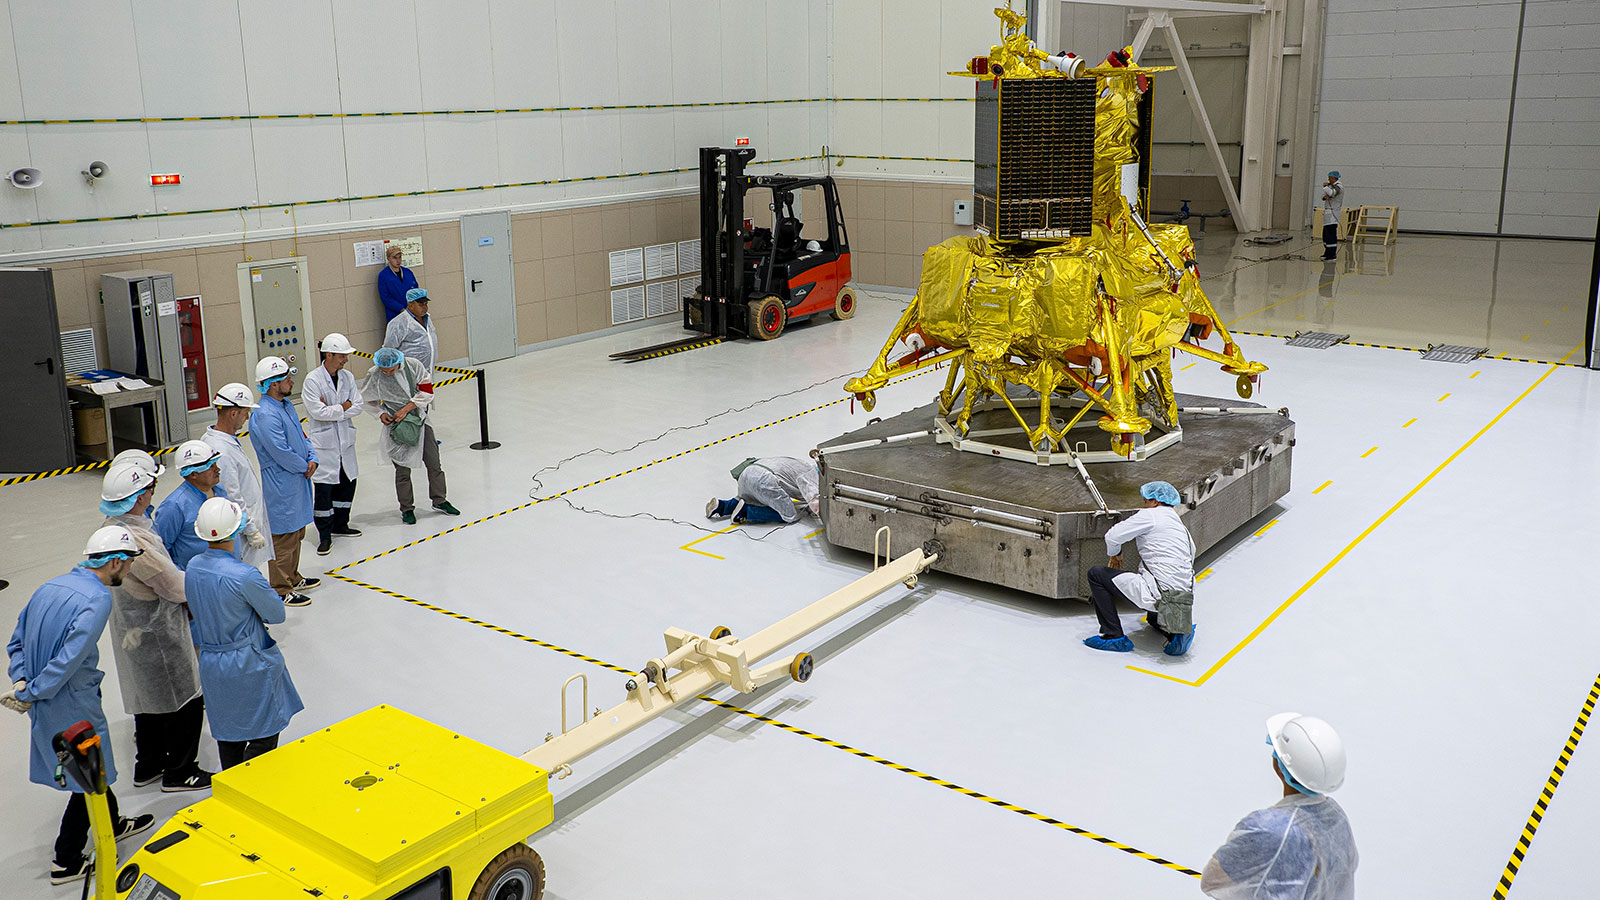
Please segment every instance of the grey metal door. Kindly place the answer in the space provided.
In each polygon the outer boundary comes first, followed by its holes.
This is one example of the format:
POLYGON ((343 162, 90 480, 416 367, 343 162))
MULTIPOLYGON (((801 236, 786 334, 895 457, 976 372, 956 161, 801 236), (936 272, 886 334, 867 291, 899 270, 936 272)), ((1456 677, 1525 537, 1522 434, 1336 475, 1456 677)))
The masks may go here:
POLYGON ((514 356, 517 346, 517 326, 514 290, 509 213, 499 212, 462 216, 461 228, 469 362, 474 365, 514 356))
POLYGON ((74 460, 52 272, 47 268, 0 268, 0 308, 8 325, 0 331, 0 384, 6 385, 8 400, 7 424, 0 436, 0 472, 33 473, 74 465, 74 460))

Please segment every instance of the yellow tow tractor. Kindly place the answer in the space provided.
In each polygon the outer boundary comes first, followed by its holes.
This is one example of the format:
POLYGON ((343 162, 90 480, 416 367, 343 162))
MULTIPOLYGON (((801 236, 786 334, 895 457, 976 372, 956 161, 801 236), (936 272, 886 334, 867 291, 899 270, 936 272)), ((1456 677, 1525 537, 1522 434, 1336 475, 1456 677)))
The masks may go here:
POLYGON ((539 900, 545 887, 544 864, 527 839, 554 820, 548 777, 570 775, 571 763, 719 684, 747 693, 785 677, 804 682, 815 664, 808 653, 756 665, 803 636, 899 584, 914 588, 918 574, 936 562, 938 556, 918 549, 892 560, 874 557, 874 571, 743 640, 719 626, 707 637, 674 628, 665 631, 667 654, 648 661, 626 681, 625 701, 576 725, 517 758, 389 705, 376 706, 214 776, 211 796, 179 812, 119 868, 104 795, 104 774, 99 765, 98 740, 86 723, 63 735, 57 746, 64 767, 87 791, 96 844, 95 897, 122 900, 539 900))

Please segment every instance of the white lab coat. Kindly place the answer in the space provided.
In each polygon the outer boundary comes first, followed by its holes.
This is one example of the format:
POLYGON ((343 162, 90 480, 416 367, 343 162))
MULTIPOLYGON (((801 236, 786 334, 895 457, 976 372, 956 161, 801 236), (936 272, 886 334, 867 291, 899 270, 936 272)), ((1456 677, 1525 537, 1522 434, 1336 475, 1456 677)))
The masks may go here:
POLYGON ((173 564, 162 541, 145 516, 128 514, 106 519, 104 525, 119 525, 127 529, 143 553, 133 559, 130 571, 119 586, 111 588, 113 603, 108 625, 125 711, 131 715, 174 713, 200 694, 200 681, 187 612, 183 572, 173 564))
POLYGON ((434 366, 437 350, 437 337, 431 314, 424 317, 426 322, 419 322, 408 310, 394 317, 388 324, 383 346, 400 350, 405 357, 415 360, 431 373, 434 366))
POLYGON ((259 476, 244 452, 238 437, 218 430, 212 425, 203 434, 201 440, 221 454, 217 464, 220 475, 220 484, 226 496, 244 505, 247 518, 243 533, 260 533, 267 541, 260 549, 251 549, 246 542, 240 542, 242 561, 259 567, 273 558, 272 532, 259 476))
POLYGON ((1336 225, 1339 221, 1343 203, 1343 187, 1342 182, 1336 180, 1332 185, 1324 184, 1320 191, 1323 204, 1323 225, 1336 225))
MULTIPOLYGON (((418 415, 426 427, 430 422, 430 407, 433 396, 432 375, 416 360, 406 357, 392 375, 385 375, 376 365, 370 369, 362 385, 362 394, 365 398, 366 411, 376 418, 385 412, 393 413, 409 401, 415 405, 418 415)), ((389 426, 380 424, 379 437, 379 448, 394 464, 412 469, 424 467, 422 440, 411 446, 401 445, 392 440, 389 426)))
POLYGON ((352 374, 347 369, 339 371, 336 380, 323 365, 318 365, 306 376, 300 396, 307 413, 307 435, 318 457, 318 467, 311 477, 314 483, 339 484, 341 468, 350 481, 358 477, 354 421, 363 411, 363 397, 352 374), (352 403, 347 410, 341 405, 346 401, 352 403))
POLYGON ((774 510, 787 525, 799 520, 801 512, 797 505, 801 505, 814 516, 819 515, 819 500, 820 496, 817 466, 810 461, 784 457, 762 458, 744 468, 738 480, 738 496, 749 502, 754 502, 774 510))
POLYGON ((1193 564, 1195 548, 1191 537, 1174 507, 1162 505, 1151 508, 1144 508, 1112 527, 1105 536, 1108 557, 1120 555, 1123 543, 1134 540, 1140 559, 1139 571, 1118 574, 1113 581, 1118 591, 1142 609, 1154 611, 1162 588, 1192 591, 1194 587, 1193 564))

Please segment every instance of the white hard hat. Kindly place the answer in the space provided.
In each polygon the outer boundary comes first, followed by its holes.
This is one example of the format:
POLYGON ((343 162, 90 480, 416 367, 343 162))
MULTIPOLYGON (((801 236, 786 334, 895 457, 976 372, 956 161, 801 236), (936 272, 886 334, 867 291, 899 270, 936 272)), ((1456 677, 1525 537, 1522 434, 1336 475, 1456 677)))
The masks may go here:
POLYGON ((109 464, 113 467, 122 464, 131 463, 155 476, 159 476, 165 473, 165 466, 160 464, 146 451, 135 449, 130 449, 118 453, 109 464))
POLYGON ((218 452, 208 444, 200 440, 189 440, 178 446, 175 453, 176 463, 180 471, 190 467, 203 465, 219 456, 218 452))
POLYGON ((220 388, 214 395, 212 406, 219 408, 235 407, 246 408, 255 408, 259 406, 254 401, 254 394, 246 385, 239 383, 229 383, 220 388))
POLYGON ((286 375, 295 374, 297 370, 290 367, 284 359, 274 356, 270 356, 261 359, 257 365, 255 373, 256 380, 258 384, 265 381, 286 375))
POLYGON ((156 483, 157 477, 133 461, 112 465, 103 478, 101 498, 106 501, 121 501, 141 493, 156 483))
POLYGON ((1344 781, 1346 766, 1346 753, 1341 739, 1335 730, 1322 719, 1293 712, 1276 714, 1267 720, 1268 737, 1275 753, 1294 780, 1310 791, 1320 794, 1337 790, 1344 781))
POLYGON ((320 351, 327 353, 351 353, 355 350, 344 334, 338 333, 330 333, 321 340, 320 351))
POLYGON ((194 533, 202 540, 208 542, 229 540, 239 529, 243 520, 243 508, 224 497, 212 497, 204 502, 196 514, 194 533))
POLYGON ((122 526, 112 525, 100 528, 91 535, 84 550, 84 556, 92 558, 113 553, 122 553, 130 557, 140 555, 144 552, 138 547, 128 530, 122 526))

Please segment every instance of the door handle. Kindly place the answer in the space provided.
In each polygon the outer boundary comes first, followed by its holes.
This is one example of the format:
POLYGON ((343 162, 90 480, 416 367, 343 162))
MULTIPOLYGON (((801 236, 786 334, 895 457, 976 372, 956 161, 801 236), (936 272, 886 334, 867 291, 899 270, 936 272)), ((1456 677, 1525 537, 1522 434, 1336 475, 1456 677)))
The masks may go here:
POLYGON ((470 281, 470 288, 472 292, 476 292, 476 286, 483 281, 478 279, 474 279, 470 281))
POLYGON ((47 358, 36 362, 33 364, 37 366, 41 365, 46 366, 48 374, 53 375, 54 373, 54 358, 47 358))

